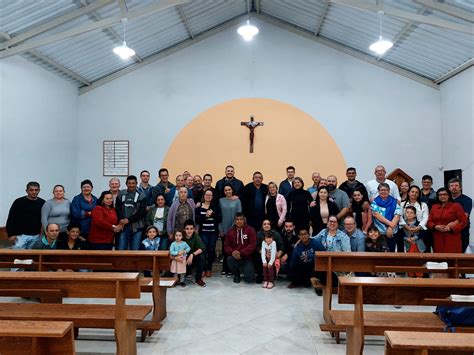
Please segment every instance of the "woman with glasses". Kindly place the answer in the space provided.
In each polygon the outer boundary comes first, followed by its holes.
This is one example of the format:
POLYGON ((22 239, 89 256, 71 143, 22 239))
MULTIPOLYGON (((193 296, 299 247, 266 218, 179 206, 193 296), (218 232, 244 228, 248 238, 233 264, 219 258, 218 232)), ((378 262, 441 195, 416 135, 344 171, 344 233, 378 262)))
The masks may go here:
POLYGON ((437 198, 437 203, 433 205, 429 215, 428 224, 428 228, 432 229, 434 241, 433 248, 435 253, 462 253, 461 234, 462 229, 467 225, 467 218, 461 205, 453 202, 450 191, 445 188, 438 189, 436 194, 437 198))
POLYGON ((335 215, 331 215, 328 219, 327 228, 320 231, 314 238, 322 244, 327 251, 336 252, 351 252, 350 238, 342 231, 338 227, 338 220, 335 215))

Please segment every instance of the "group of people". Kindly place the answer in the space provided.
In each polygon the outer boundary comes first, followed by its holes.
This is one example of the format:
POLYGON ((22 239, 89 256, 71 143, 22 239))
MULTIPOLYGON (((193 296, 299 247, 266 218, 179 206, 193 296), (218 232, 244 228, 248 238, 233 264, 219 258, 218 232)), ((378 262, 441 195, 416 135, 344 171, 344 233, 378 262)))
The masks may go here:
POLYGON ((6 225, 7 233, 16 248, 120 250, 170 250, 172 262, 171 269, 179 279, 180 285, 185 286, 185 275, 195 268, 195 283, 205 288, 204 277, 212 277, 212 266, 216 259, 216 243, 220 237, 223 242, 223 274, 233 276, 234 283, 240 283, 242 274, 245 282, 259 282, 265 288, 273 289, 277 274, 286 274, 291 282, 289 287, 309 284, 317 251, 434 252, 463 252, 469 244, 469 217, 472 207, 472 200, 462 193, 461 180, 453 179, 435 192, 432 187, 433 180, 429 175, 422 176, 422 188, 404 182, 399 187, 386 177, 384 166, 377 166, 374 172, 375 178, 364 184, 357 180, 357 170, 351 167, 346 170, 347 179, 338 186, 337 177, 333 175, 323 178, 316 172, 312 174, 312 185, 306 189, 302 178, 296 176, 294 166, 287 167, 285 179, 278 184, 274 182, 263 184, 263 173, 256 171, 248 185, 235 177, 234 167, 230 165, 225 168, 225 176, 212 187, 213 177, 209 174, 191 176, 187 171, 177 176, 174 184, 169 181, 169 171, 165 168, 159 169, 159 182, 154 187, 150 182, 150 172, 144 169, 137 178, 134 174, 127 177, 125 190, 120 188, 120 179, 112 178, 109 182, 109 190, 103 191, 98 198, 92 194, 94 184, 89 180, 81 181, 81 192, 68 201, 63 185, 53 186, 53 199, 45 201, 39 197, 40 185, 36 182, 28 182, 25 196, 16 199, 10 209, 6 225))

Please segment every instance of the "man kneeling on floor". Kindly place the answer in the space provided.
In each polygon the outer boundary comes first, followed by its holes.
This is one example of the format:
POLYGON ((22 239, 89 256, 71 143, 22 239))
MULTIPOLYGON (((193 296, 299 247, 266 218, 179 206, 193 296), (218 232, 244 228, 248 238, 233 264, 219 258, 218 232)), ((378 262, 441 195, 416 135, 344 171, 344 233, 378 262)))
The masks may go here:
POLYGON ((302 285, 305 287, 310 287, 311 283, 310 279, 313 273, 315 262, 315 251, 325 251, 325 249, 319 240, 311 238, 307 229, 301 229, 298 235, 300 240, 295 247, 292 254, 289 267, 288 278, 291 281, 287 288, 294 288, 302 285))
POLYGON ((246 224, 246 220, 242 212, 235 215, 234 225, 227 233, 225 238, 224 249, 228 256, 227 260, 229 268, 234 276, 234 283, 240 283, 240 275, 243 270, 244 281, 248 283, 254 282, 255 273, 255 269, 252 258, 256 247, 256 232, 252 227, 246 224))
POLYGON ((195 280, 196 284, 202 287, 206 287, 206 283, 202 280, 202 276, 204 269, 204 264, 205 260, 204 253, 205 248, 204 244, 199 236, 195 231, 194 221, 190 220, 186 220, 184 223, 184 241, 188 244, 190 248, 190 252, 188 254, 186 262, 187 266, 187 274, 191 274, 193 266, 195 269, 195 280))

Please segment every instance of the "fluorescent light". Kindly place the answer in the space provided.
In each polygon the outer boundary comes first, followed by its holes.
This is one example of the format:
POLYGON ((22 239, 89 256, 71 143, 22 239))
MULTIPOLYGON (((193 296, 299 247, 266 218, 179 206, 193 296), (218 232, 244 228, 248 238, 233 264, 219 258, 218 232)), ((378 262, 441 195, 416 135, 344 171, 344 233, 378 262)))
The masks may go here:
POLYGON ((372 51, 378 54, 378 55, 382 55, 387 51, 393 46, 393 43, 392 42, 388 40, 384 40, 382 36, 380 34, 379 39, 379 40, 371 44, 369 48, 372 51))
POLYGON ((125 41, 124 40, 121 46, 118 46, 113 49, 113 51, 114 53, 119 56, 124 60, 129 58, 135 55, 135 51, 129 47, 127 46, 125 41))
POLYGON ((253 37, 259 33, 259 29, 255 26, 250 24, 250 20, 247 20, 246 24, 238 28, 237 33, 245 39, 243 40, 249 41, 253 39, 253 37))

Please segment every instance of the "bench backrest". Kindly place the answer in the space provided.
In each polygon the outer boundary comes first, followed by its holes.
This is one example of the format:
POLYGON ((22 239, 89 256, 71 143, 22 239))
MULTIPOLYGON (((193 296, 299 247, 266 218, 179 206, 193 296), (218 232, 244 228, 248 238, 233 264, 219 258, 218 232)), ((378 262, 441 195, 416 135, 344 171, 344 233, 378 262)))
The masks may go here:
POLYGON ((474 280, 464 279, 433 279, 399 278, 366 277, 339 277, 339 303, 351 304, 355 304, 359 288, 362 287, 362 304, 408 305, 433 305, 442 303, 452 294, 470 295, 474 293, 474 280))
MULTIPOLYGON (((398 349, 402 350, 413 349, 424 349, 450 351, 474 351, 474 334, 466 333, 452 333, 448 332, 444 333, 437 332, 385 331, 384 334, 392 349, 398 349)), ((446 352, 447 355, 450 352, 446 352)))
POLYGON ((73 328, 73 323, 64 321, 40 321, 18 320, 0 320, 0 337, 53 337, 55 338, 62 337, 73 328))
POLYGON ((14 264, 15 259, 27 260, 29 259, 33 260, 33 264, 26 267, 36 270, 45 271, 51 269, 74 269, 85 268, 94 270, 135 271, 154 270, 154 266, 161 270, 169 270, 170 264, 169 251, 103 251, 81 250, 21 250, 5 249, 0 251, 0 268, 20 267, 14 264))
POLYGON ((124 298, 129 298, 140 299, 139 273, 131 273, 75 272, 16 272, 2 271, 0 274, 0 295, 3 291, 10 292, 9 296, 14 295, 16 290, 21 294, 27 290, 59 290, 63 297, 86 298, 116 298, 119 289, 124 298))
POLYGON ((378 266, 422 267, 427 261, 438 262, 447 262, 449 268, 459 268, 462 274, 462 268, 474 269, 474 254, 438 253, 382 253, 360 252, 321 252, 317 251, 315 261, 315 269, 318 271, 329 271, 348 272, 352 271, 357 272, 376 272, 378 266))

